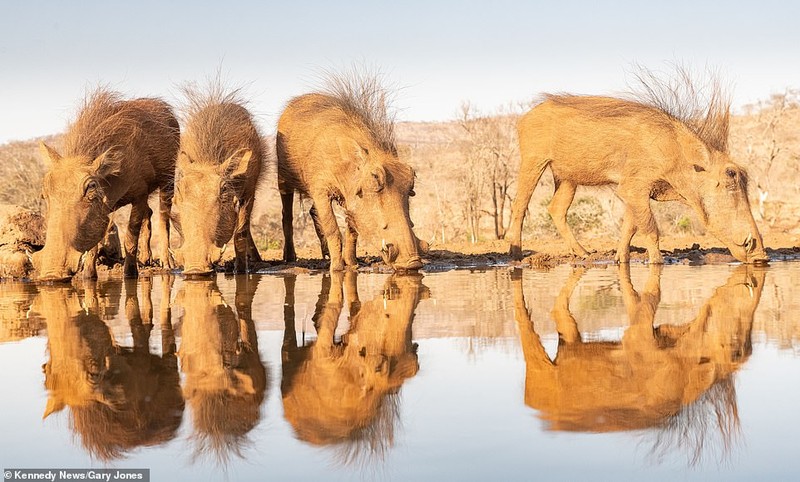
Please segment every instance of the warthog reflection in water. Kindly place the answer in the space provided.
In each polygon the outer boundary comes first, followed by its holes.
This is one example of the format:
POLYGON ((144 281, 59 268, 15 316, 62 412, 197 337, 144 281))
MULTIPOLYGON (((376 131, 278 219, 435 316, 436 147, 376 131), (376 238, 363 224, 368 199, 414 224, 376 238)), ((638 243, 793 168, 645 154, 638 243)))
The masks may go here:
MULTIPOLYGON (((47 321, 49 359, 44 366, 45 386, 49 394, 44 418, 69 406, 71 428, 79 435, 83 446, 92 456, 105 460, 120 458, 133 448, 162 444, 174 438, 181 422, 184 404, 180 389, 174 336, 170 320, 169 303, 163 303, 160 312, 160 328, 162 332, 162 356, 149 353, 149 339, 152 328, 151 279, 143 278, 140 283, 144 297, 143 309, 140 310, 136 280, 125 280, 125 315, 130 325, 133 341, 133 348, 122 347, 115 341, 106 321, 115 317, 122 290, 122 281, 111 281, 100 284, 88 283, 78 290, 70 286, 43 286, 32 308, 47 321)), ((173 277, 164 280, 162 299, 168 300, 173 277)))
POLYGON ((179 355, 185 379, 183 393, 192 415, 197 456, 208 454, 216 457, 218 462, 226 463, 232 453, 242 458, 242 450, 249 442, 247 435, 260 422, 260 411, 267 387, 267 370, 259 355, 255 326, 251 314, 251 307, 259 277, 236 276, 235 312, 224 300, 215 280, 185 280, 176 298, 176 304, 183 308, 179 355))
POLYGON ((551 361, 536 333, 526 308, 520 271, 516 270, 512 276, 515 312, 526 364, 525 403, 536 410, 551 430, 601 432, 648 429, 659 429, 654 450, 666 452, 672 444, 684 446, 690 450, 690 464, 701 461, 703 447, 711 445, 707 439, 713 426, 719 430, 724 454, 729 450, 739 424, 733 376, 751 355, 751 331, 754 313, 760 299, 765 277, 764 269, 740 266, 700 309, 695 319, 685 325, 652 325, 660 300, 660 266, 651 265, 648 279, 641 295, 634 290, 627 264, 619 267, 620 285, 630 324, 619 342, 584 342, 569 308, 569 298, 585 270, 580 268, 574 271, 557 297, 552 313, 559 335, 557 356, 551 361))
POLYGON ((381 458, 392 445, 399 411, 399 390, 405 380, 418 372, 417 346, 412 340, 412 324, 417 303, 430 294, 420 275, 393 275, 386 282, 382 296, 362 304, 358 298, 356 273, 349 271, 324 277, 321 292, 313 318, 318 340, 298 348, 294 311, 294 277, 285 278, 286 293, 282 391, 285 416, 294 429, 297 437, 305 442, 323 446, 334 445, 338 450, 338 460, 344 465, 365 462, 374 457, 381 458), (335 341, 334 333, 344 304, 343 283, 346 287, 350 316, 350 327, 339 343, 335 341))

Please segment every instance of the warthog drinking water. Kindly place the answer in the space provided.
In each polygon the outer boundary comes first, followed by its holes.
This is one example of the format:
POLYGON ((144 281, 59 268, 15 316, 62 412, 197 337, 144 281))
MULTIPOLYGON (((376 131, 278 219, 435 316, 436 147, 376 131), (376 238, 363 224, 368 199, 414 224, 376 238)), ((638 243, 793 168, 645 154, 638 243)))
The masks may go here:
POLYGON ((557 229, 575 254, 586 256, 587 252, 577 241, 567 224, 566 215, 578 186, 594 186, 617 184, 617 194, 626 205, 616 257, 620 263, 628 262, 631 237, 638 231, 643 236, 651 264, 664 262, 659 250, 658 230, 649 204, 649 200, 679 200, 693 208, 707 228, 727 246, 735 257, 745 263, 765 262, 767 258, 762 239, 751 213, 747 192, 747 173, 728 156, 729 102, 715 84, 709 105, 700 116, 695 110, 688 109, 677 100, 675 86, 665 86, 656 82, 643 83, 650 100, 636 101, 613 98, 569 95, 551 95, 521 118, 518 124, 521 160, 518 192, 513 204, 510 231, 510 254, 517 259, 522 257, 521 242, 522 225, 529 201, 543 171, 549 165, 553 173, 555 192, 548 208, 557 229))
POLYGON ((356 243, 358 234, 367 234, 381 239, 382 255, 386 263, 397 269, 417 269, 423 266, 419 253, 425 246, 415 237, 409 214, 409 197, 414 195, 414 170, 399 160, 394 139, 394 124, 386 109, 385 92, 374 77, 362 79, 354 77, 331 77, 328 92, 302 95, 291 100, 279 119, 277 136, 278 184, 283 206, 284 260, 290 262, 296 259, 293 241, 293 195, 295 190, 313 200, 311 215, 322 246, 323 257, 330 253, 331 271, 343 270, 344 265, 356 266, 356 243), (342 240, 332 207, 335 200, 348 212, 344 254, 342 254, 342 240))
POLYGON ((158 258, 164 266, 172 266, 169 253, 169 214, 171 207, 175 161, 179 145, 179 126, 170 106, 160 99, 146 98, 123 101, 118 94, 100 88, 88 97, 77 117, 64 136, 63 156, 47 145, 41 144, 42 155, 52 163, 43 183, 43 194, 47 202, 46 236, 43 250, 35 255, 35 264, 40 280, 67 279, 79 270, 83 253, 91 252, 84 263, 88 273, 94 274, 95 248, 106 233, 110 214, 119 207, 130 204, 132 208, 124 245, 126 252, 124 270, 125 276, 136 276, 138 240, 144 222, 147 252, 139 259, 149 263, 149 222, 152 211, 148 206, 148 195, 156 189, 160 190, 160 216, 158 229, 161 241, 158 258))
MULTIPOLYGON (((654 326, 661 298, 661 265, 651 265, 644 289, 638 292, 633 288, 628 264, 619 268, 619 286, 630 324, 625 330, 620 341, 591 341, 579 333, 579 324, 570 310, 570 299, 585 270, 579 269, 573 272, 557 297, 551 312, 558 332, 558 344, 556 356, 549 355, 536 331, 525 302, 521 269, 512 274, 514 309, 526 365, 525 403, 539 412, 539 416, 550 430, 601 432, 651 429, 680 431, 681 441, 697 440, 697 451, 703 448, 703 440, 715 428, 719 429, 724 448, 728 448, 738 422, 734 378, 735 374, 748 360, 752 351, 751 335, 754 315, 764 286, 766 270, 740 265, 699 309, 692 320, 684 324, 654 326), (699 409, 691 411, 692 406, 712 409, 705 413, 699 409), (693 415, 681 415, 685 410, 693 415)), ((692 458, 696 460, 701 455, 698 451, 692 458)))
POLYGON ((185 89, 189 101, 178 160, 175 187, 176 223, 184 239, 181 249, 185 274, 207 274, 213 271, 212 263, 218 261, 222 253, 221 249, 234 237, 235 270, 240 273, 247 269, 248 261, 259 263, 261 259, 250 232, 250 220, 257 185, 265 155, 261 138, 250 113, 243 106, 236 93, 223 94, 219 88, 213 87, 207 96, 189 88, 185 89))

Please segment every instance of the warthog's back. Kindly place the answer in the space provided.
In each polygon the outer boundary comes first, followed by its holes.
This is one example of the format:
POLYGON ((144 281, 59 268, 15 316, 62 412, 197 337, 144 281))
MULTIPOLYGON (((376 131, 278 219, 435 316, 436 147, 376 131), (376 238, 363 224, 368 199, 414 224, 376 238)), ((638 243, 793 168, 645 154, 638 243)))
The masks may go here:
MULTIPOLYGON (((143 191, 150 192, 160 186, 167 186, 173 178, 179 142, 179 124, 170 106, 159 98, 145 98, 123 101, 116 94, 99 90, 86 104, 65 135, 64 146, 66 156, 83 159, 90 162, 111 148, 118 149, 121 160, 121 175, 116 177, 114 181, 129 185, 137 195, 143 191)), ((118 205, 123 205, 130 201, 132 196, 130 192, 118 205)))
POLYGON ((365 145, 372 144, 366 140, 371 134, 365 125, 342 108, 342 101, 328 95, 314 93, 296 97, 289 102, 278 122, 277 144, 279 177, 289 186, 305 195, 317 185, 328 184, 340 174, 345 174, 349 166, 341 161, 339 139, 354 139, 365 145))
POLYGON ((619 183, 626 169, 631 169, 630 163, 643 163, 652 164, 653 160, 665 159, 664 150, 674 149, 676 123, 662 111, 639 103, 615 98, 564 95, 549 97, 522 117, 518 124, 521 155, 538 164, 548 160, 556 178, 568 179, 580 185, 596 185, 619 183))

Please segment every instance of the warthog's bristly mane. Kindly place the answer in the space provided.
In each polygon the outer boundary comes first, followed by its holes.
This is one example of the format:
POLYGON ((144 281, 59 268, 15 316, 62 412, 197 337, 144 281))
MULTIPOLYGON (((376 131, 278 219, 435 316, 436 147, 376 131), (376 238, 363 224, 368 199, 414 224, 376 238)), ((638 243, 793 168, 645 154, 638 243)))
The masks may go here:
POLYGON ((66 132, 63 141, 65 156, 85 156, 93 160, 110 148, 131 145, 135 139, 141 135, 141 121, 161 123, 165 126, 171 126, 173 121, 169 111, 152 110, 152 106, 135 101, 125 101, 120 94, 102 86, 92 92, 88 93, 78 114, 66 132))
POLYGON ((639 85, 638 90, 634 90, 632 98, 644 104, 652 106, 684 124, 693 132, 709 147, 722 152, 727 152, 728 145, 731 97, 716 73, 709 72, 705 75, 706 81, 698 81, 697 76, 684 66, 676 65, 674 77, 666 77, 643 67, 637 67, 634 72, 634 76, 639 85))
POLYGON ((395 135, 394 131, 395 123, 395 114, 390 105, 391 94, 382 84, 380 74, 375 72, 359 72, 356 68, 342 73, 336 73, 327 71, 322 73, 323 86, 319 93, 329 96, 335 103, 337 108, 344 112, 347 116, 362 123, 378 146, 387 152, 396 154, 395 135))
POLYGON ((224 161, 242 147, 250 147, 258 144, 259 148, 253 155, 262 156, 261 138, 255 127, 255 121, 247 108, 247 103, 242 94, 242 88, 227 89, 219 78, 208 82, 208 86, 200 86, 195 83, 188 83, 181 87, 186 100, 180 109, 180 116, 184 126, 184 130, 181 141, 181 149, 187 153, 192 160, 205 164, 214 164, 224 161))
MULTIPOLYGON (((605 105, 594 100, 597 117, 616 117, 634 115, 647 116, 652 120, 658 121, 661 117, 666 122, 673 120, 681 123, 698 137, 708 148, 727 153, 728 146, 730 111, 730 96, 716 75, 708 75, 708 81, 701 85, 696 82, 688 69, 678 65, 674 77, 665 79, 649 69, 638 67, 633 74, 638 85, 627 95, 620 99, 609 98, 605 105)), ((560 94, 545 94, 544 98, 562 105, 580 105, 586 96, 558 93, 560 94)))

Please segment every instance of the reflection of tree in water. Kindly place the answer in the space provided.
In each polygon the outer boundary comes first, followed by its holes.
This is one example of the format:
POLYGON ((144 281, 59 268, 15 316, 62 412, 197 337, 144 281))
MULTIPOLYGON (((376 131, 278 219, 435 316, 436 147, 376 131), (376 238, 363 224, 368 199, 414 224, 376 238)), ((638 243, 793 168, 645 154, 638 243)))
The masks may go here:
POLYGON ((282 391, 285 417, 290 423, 299 439, 315 445, 335 447, 337 462, 342 465, 361 465, 365 467, 375 460, 382 460, 393 445, 399 417, 399 391, 405 380, 414 376, 418 370, 416 344, 412 343, 412 323, 417 303, 429 294, 419 275, 393 276, 387 280, 382 296, 363 303, 359 300, 356 285, 356 272, 346 272, 323 277, 321 291, 313 319, 317 334, 316 342, 298 348, 294 311, 294 276, 285 278, 286 293, 282 391), (350 317, 350 327, 339 343, 334 340, 334 334, 344 303, 343 282, 346 288, 350 317))
POLYGON ((570 298, 585 269, 575 270, 557 297, 552 312, 559 333, 558 350, 554 359, 550 359, 533 328, 523 295, 521 273, 515 272, 512 278, 516 318, 526 362, 525 403, 538 411, 550 430, 596 432, 644 430, 647 437, 653 436, 652 454, 658 461, 677 450, 687 450, 689 465, 700 463, 711 450, 719 449, 721 461, 730 454, 739 426, 734 375, 750 356, 753 315, 759 302, 766 271, 744 266, 738 268, 700 309, 696 317, 685 325, 664 325, 654 328, 653 321, 660 302, 660 267, 653 265, 641 295, 632 288, 628 266, 620 266, 620 287, 630 323, 620 342, 585 341, 569 308, 570 298))
MULTIPOLYGON (((125 301, 126 315, 133 337, 133 347, 122 347, 116 343, 109 328, 103 321, 116 316, 122 291, 122 282, 110 281, 100 284, 88 283, 80 290, 67 286, 42 287, 34 307, 47 321, 49 358, 44 368, 48 399, 44 418, 69 406, 71 430, 80 436, 83 447, 94 457, 104 460, 118 459, 137 447, 163 444, 174 438, 181 422, 184 404, 180 391, 174 339, 168 305, 161 310, 162 356, 149 353, 149 339, 152 328, 151 279, 141 281, 144 298, 144 310, 140 309, 136 280, 127 280, 125 286, 125 301)), ((167 301, 172 283, 171 276, 163 284, 167 301)))
POLYGON ((221 465, 227 465, 232 455, 243 458, 245 449, 251 444, 248 434, 261 420, 261 409, 268 383, 266 368, 260 357, 255 325, 251 315, 252 302, 259 280, 259 276, 236 276, 235 312, 225 302, 214 280, 186 280, 175 301, 184 308, 180 352, 181 368, 185 375, 183 394, 192 411, 194 428, 192 439, 195 446, 195 458, 212 457, 221 465))

